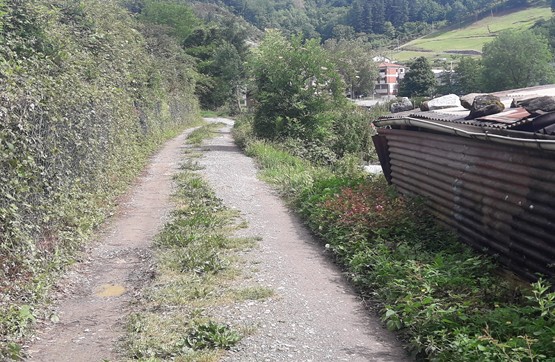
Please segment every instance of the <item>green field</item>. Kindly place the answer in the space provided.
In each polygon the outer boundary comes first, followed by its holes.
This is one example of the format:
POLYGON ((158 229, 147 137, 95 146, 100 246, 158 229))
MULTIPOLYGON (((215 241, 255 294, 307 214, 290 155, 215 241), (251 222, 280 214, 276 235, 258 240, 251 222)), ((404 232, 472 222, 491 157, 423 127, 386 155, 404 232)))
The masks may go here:
POLYGON ((401 61, 405 61, 418 56, 424 56, 432 60, 436 58, 447 58, 458 54, 455 52, 474 52, 477 56, 481 50, 484 44, 494 39, 497 34, 505 30, 516 30, 529 28, 539 20, 551 18, 551 9, 548 7, 535 7, 519 11, 498 15, 490 16, 473 23, 460 28, 439 31, 421 38, 412 41, 401 46, 399 51, 392 51, 391 56, 396 60, 401 61))

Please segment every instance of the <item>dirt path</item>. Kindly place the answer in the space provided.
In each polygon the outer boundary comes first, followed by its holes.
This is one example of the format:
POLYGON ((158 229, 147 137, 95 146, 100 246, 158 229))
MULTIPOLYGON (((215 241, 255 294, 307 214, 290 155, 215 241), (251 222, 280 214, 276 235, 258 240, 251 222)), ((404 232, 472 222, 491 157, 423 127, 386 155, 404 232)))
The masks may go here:
MULTIPOLYGON (((227 206, 239 210, 250 227, 241 231, 244 236, 261 236, 260 247, 245 253, 245 282, 271 288, 276 294, 265 300, 240 302, 216 311, 225 320, 234 321, 241 325, 252 326, 253 333, 223 357, 228 361, 406 361, 406 355, 391 333, 383 329, 379 321, 369 315, 346 282, 341 273, 325 256, 323 246, 316 242, 295 216, 290 213, 272 189, 256 178, 257 169, 251 159, 243 155, 233 143, 230 134, 231 120, 217 119, 228 124, 217 137, 207 142, 201 164, 206 167, 201 172, 227 206)), ((120 359, 115 348, 117 341, 123 334, 123 319, 131 310, 130 303, 135 293, 152 278, 149 246, 170 210, 171 178, 183 156, 181 152, 186 136, 184 134, 166 144, 137 184, 109 227, 92 247, 88 258, 75 266, 60 284, 58 312, 60 323, 45 323, 36 340, 28 349, 30 361, 114 361, 120 359)))
POLYGON ((228 124, 217 137, 206 143, 204 155, 200 162, 205 168, 201 171, 226 206, 240 210, 250 227, 242 232, 246 236, 261 236, 260 247, 244 255, 249 260, 244 271, 249 282, 272 288, 276 293, 275 297, 259 302, 251 301, 236 305, 222 312, 225 320, 233 320, 256 327, 256 333, 244 340, 223 359, 229 361, 407 361, 406 355, 393 335, 383 328, 378 319, 370 317, 336 266, 329 262, 324 253, 324 247, 315 241, 296 216, 291 214, 270 187, 256 178, 257 170, 252 160, 242 154, 234 144, 230 134, 232 121, 224 119, 212 119, 228 124))
POLYGON ((153 238, 163 224, 171 206, 172 178, 182 157, 182 147, 189 132, 185 132, 165 145, 163 149, 153 158, 150 165, 140 178, 124 203, 120 207, 108 228, 99 237, 98 242, 93 245, 86 259, 73 267, 64 280, 59 283, 58 304, 56 308, 60 321, 56 324, 48 323, 39 330, 36 341, 28 348, 29 361, 54 362, 70 361, 75 362, 113 360, 118 358, 114 350, 115 344, 123 333, 123 319, 129 310, 129 303, 134 292, 150 279, 149 248, 153 238))

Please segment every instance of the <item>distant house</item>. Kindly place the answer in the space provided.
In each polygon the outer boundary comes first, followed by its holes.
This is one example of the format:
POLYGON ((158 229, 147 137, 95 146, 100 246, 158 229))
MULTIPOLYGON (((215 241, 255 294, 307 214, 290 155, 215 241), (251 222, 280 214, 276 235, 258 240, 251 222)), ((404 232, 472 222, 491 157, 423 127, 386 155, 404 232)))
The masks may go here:
POLYGON ((399 64, 388 62, 383 62, 379 64, 379 75, 375 87, 375 91, 376 95, 381 96, 388 96, 397 95, 398 92, 399 80, 403 79, 405 74, 405 67, 399 64))

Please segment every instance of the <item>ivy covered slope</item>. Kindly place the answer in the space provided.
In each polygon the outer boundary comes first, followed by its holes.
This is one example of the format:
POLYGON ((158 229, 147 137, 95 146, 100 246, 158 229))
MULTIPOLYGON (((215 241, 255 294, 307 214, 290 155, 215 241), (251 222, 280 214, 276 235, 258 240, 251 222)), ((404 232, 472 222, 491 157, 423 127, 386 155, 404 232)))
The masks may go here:
POLYGON ((69 255, 104 217, 111 207, 109 202, 141 168, 147 157, 161 141, 196 118, 198 108, 194 91, 196 74, 190 59, 169 31, 161 27, 134 19, 127 10, 111 0, 89 0, 85 2, 66 0, 0 0, 2 11, 0 41, 0 334, 0 358, 3 343, 18 340, 28 323, 36 317, 31 306, 42 296, 50 274, 66 262, 69 255))

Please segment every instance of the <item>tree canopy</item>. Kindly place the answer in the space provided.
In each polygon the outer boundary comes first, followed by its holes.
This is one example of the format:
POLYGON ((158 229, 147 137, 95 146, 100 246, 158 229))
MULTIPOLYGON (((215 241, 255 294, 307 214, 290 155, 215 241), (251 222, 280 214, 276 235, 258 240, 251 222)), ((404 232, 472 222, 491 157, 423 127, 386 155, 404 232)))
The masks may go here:
POLYGON ((258 135, 267 138, 274 139, 291 137, 309 140, 325 140, 329 135, 330 124, 333 120, 325 116, 326 112, 334 110, 341 103, 345 102, 344 92, 345 86, 333 63, 325 51, 315 39, 303 41, 302 37, 298 36, 294 37, 289 42, 279 31, 268 31, 263 41, 255 51, 250 63, 255 87, 253 93, 256 103, 254 128, 258 135))
POLYGON ((347 86, 350 94, 352 98, 361 95, 372 94, 377 76, 377 67, 375 63, 372 59, 373 53, 367 44, 360 39, 352 40, 340 39, 342 40, 329 39, 323 44, 326 49, 335 63, 340 74, 347 86))
POLYGON ((144 6, 141 11, 141 16, 144 21, 152 23, 166 26, 171 35, 175 36, 178 40, 183 41, 191 34, 194 28, 200 24, 200 22, 193 13, 190 7, 184 4, 176 3, 168 1, 159 1, 149 0, 144 3, 144 6))
POLYGON ((409 69, 406 73, 404 79, 401 80, 399 86, 399 95, 408 97, 419 96, 432 96, 435 90, 437 83, 430 64, 428 60, 424 57, 419 57, 409 63, 409 69))
POLYGON ((476 92, 482 92, 483 88, 483 70, 482 61, 479 59, 475 59, 471 57, 462 57, 455 68, 452 82, 453 84, 453 88, 451 92, 461 95, 476 92))
POLYGON ((484 45, 483 50, 484 84, 487 91, 491 91, 515 88, 520 88, 549 83, 555 81, 555 74, 552 66, 553 56, 550 51, 548 41, 545 37, 530 30, 516 32, 516 31, 503 32, 493 41, 484 45))

